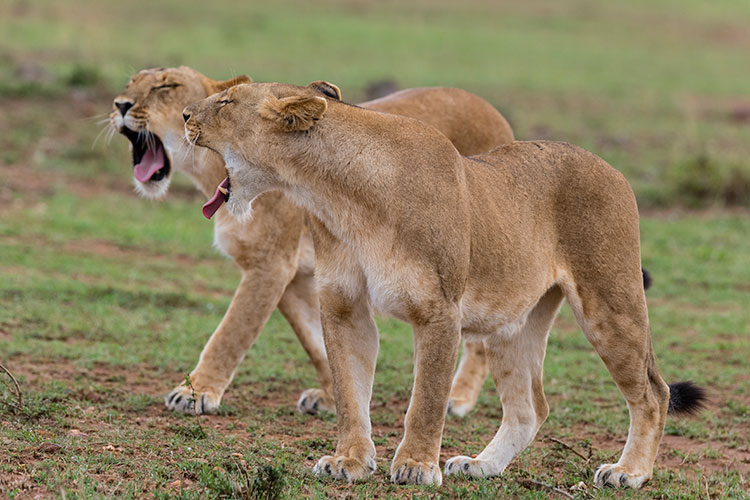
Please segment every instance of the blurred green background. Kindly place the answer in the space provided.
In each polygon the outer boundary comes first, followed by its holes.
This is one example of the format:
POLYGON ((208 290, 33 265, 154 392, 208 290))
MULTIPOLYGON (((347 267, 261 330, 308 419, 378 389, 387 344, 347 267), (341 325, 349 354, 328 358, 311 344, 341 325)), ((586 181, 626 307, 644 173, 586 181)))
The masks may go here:
MULTIPOLYGON (((16 374, 25 393, 25 410, 12 408, 12 391, 0 383, 0 497, 19 498, 257 498, 260 493, 288 498, 549 497, 551 491, 528 480, 556 486, 579 498, 747 498, 750 457, 750 398, 747 394, 750 335, 750 5, 747 0, 517 1, 403 1, 325 0, 314 2, 4 0, 0 5, 0 361, 16 374), (379 467, 372 481, 349 486, 313 477, 309 469, 335 446, 335 417, 306 417, 293 411, 298 394, 316 383, 312 367, 286 322, 276 312, 239 369, 220 416, 193 418, 167 413, 161 398, 193 368, 202 347, 228 306, 240 273, 211 247, 212 225, 198 213, 203 199, 179 174, 162 204, 143 200, 132 191, 132 163, 122 136, 106 141, 106 115, 131 74, 144 67, 189 65, 217 79, 244 73, 259 81, 284 81, 300 84, 323 78, 340 86, 347 101, 359 102, 377 82, 399 87, 438 85, 466 87, 492 102, 511 121, 518 139, 560 139, 586 147, 622 171, 634 186, 642 212, 642 256, 655 281, 648 297, 655 352, 666 380, 692 379, 709 388, 710 408, 696 419, 669 420, 652 484, 638 493, 590 489, 596 465, 616 458, 627 429, 627 410, 609 375, 565 307, 550 337, 544 380, 552 412, 536 440, 499 479, 480 481, 450 478, 442 488, 396 487, 388 483, 389 462, 400 439, 411 383, 412 355, 409 328, 394 320, 380 320, 381 349, 371 412, 379 467), (570 444, 579 456, 550 438, 570 444)), ((446 423, 442 457, 479 452, 498 428, 502 410, 489 380, 473 413, 446 423)))
POLYGON ((351 102, 361 99, 368 84, 385 78, 402 87, 435 85, 458 86, 480 93, 508 116, 521 139, 545 138, 569 141, 593 150, 626 174, 635 187, 643 206, 747 204, 750 197, 750 28, 750 4, 744 0, 675 0, 615 2, 538 0, 527 2, 449 1, 388 1, 326 0, 315 2, 272 2, 100 1, 9 0, 0 7, 0 92, 7 95, 59 90, 60 86, 121 88, 132 73, 145 67, 187 64, 217 79, 245 72, 258 81, 283 81, 301 84, 320 78, 337 83, 351 102))

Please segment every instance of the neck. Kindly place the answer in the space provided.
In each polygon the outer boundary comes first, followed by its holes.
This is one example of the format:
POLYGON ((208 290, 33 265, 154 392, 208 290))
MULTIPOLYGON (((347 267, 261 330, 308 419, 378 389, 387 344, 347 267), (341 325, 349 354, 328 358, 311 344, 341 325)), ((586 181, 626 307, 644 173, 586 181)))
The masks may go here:
POLYGON ((364 220, 385 222, 388 216, 388 196, 399 176, 395 159, 384 141, 380 141, 377 123, 361 125, 347 129, 345 135, 322 121, 309 134, 295 138, 287 144, 283 151, 270 148, 264 156, 273 160, 282 182, 282 189, 290 199, 315 215, 334 232, 355 230, 364 220))
POLYGON ((413 210, 409 200, 420 200, 423 206, 437 213, 443 213, 446 204, 434 195, 441 190, 453 199, 460 199, 464 181, 460 156, 448 139, 434 129, 414 120, 350 107, 332 105, 324 118, 306 135, 288 138, 280 148, 273 147, 263 152, 262 157, 276 159, 276 169, 284 183, 283 189, 290 198, 314 214, 334 233, 361 233, 363 229, 374 232, 373 224, 395 227, 412 224, 411 218, 423 216, 413 210))

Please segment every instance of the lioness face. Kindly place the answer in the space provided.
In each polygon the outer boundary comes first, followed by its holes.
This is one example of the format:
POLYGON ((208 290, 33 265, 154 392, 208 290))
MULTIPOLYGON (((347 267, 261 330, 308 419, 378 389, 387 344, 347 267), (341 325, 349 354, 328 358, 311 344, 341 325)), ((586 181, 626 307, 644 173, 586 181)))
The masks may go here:
POLYGON ((172 171, 172 159, 176 153, 185 147, 181 132, 180 111, 186 104, 205 97, 206 91, 201 82, 201 75, 188 67, 166 69, 162 68, 144 70, 131 77, 124 92, 114 99, 110 120, 112 126, 130 140, 133 161, 135 184, 138 191, 148 197, 161 197, 167 192, 172 171))
POLYGON ((178 68, 161 68, 144 70, 131 77, 124 92, 114 99, 110 120, 112 127, 130 140, 136 189, 147 197, 158 198, 166 195, 174 166, 186 161, 189 151, 183 137, 183 123, 181 112, 185 106, 232 84, 252 81, 244 76, 223 82, 217 82, 188 67, 183 66, 178 68))
POLYGON ((187 142, 195 145, 208 148, 223 156, 227 168, 228 176, 219 186, 215 195, 204 207, 203 214, 210 218, 225 201, 231 213, 236 216, 245 216, 249 214, 252 201, 261 193, 283 187, 281 171, 285 164, 283 159, 285 135, 307 131, 322 117, 327 107, 327 98, 341 99, 337 88, 326 82, 315 82, 305 87, 273 83, 237 85, 189 106, 183 112, 187 142))

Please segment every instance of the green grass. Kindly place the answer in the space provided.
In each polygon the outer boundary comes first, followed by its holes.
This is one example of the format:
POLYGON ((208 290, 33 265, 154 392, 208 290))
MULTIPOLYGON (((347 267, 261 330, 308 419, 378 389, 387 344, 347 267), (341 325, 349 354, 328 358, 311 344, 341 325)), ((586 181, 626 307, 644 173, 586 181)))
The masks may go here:
MULTIPOLYGON (((500 494, 546 499, 546 491, 528 491, 523 479, 532 479, 567 488, 581 481, 590 485, 595 465, 618 451, 627 428, 627 409, 601 363, 565 308, 549 341, 545 383, 552 410, 534 446, 522 454, 503 477, 483 482, 448 478, 442 488, 395 487, 387 482, 388 463, 400 438, 411 382, 411 335, 406 326, 394 320, 379 320, 382 337, 372 416, 379 453, 379 471, 369 482, 348 486, 316 478, 309 472, 316 458, 332 451, 336 441, 334 417, 318 419, 294 412, 295 397, 315 383, 313 371, 288 325, 276 312, 241 367, 227 396, 224 416, 194 418, 166 413, 160 398, 191 369, 202 346, 228 304, 238 276, 231 263, 209 250, 211 226, 194 215, 196 203, 177 198, 156 206, 129 195, 103 190, 97 195, 75 197, 61 190, 44 197, 45 210, 13 209, 0 218, 0 276, 0 341, 4 361, 20 378, 27 406, 17 412, 0 403, 0 439, 8 453, 0 462, 0 475, 27 477, 26 487, 55 492, 65 489, 67 498, 160 496, 167 497, 255 498, 262 489, 287 497, 339 495, 397 497, 414 495, 471 498, 500 494), (566 441, 591 459, 588 463, 547 439, 548 435, 566 441), (39 451, 46 441, 62 446, 54 453, 39 451), (176 480, 182 480, 183 492, 169 490, 176 480), (72 436, 71 429, 81 429, 87 436, 72 436)), ((746 284, 750 282, 750 219, 744 214, 675 212, 642 219, 644 264, 657 279, 649 297, 654 342, 661 369, 668 382, 690 378, 710 388, 712 407, 699 418, 668 421, 666 434, 686 440, 663 446, 653 483, 641 492, 595 492, 596 498, 690 497, 708 488, 712 497, 741 498, 748 485, 730 456, 748 456, 748 414, 746 355, 750 348, 746 284), (727 464, 726 470, 703 469, 705 460, 727 464)), ((443 443, 450 453, 478 453, 497 429, 502 411, 489 381, 474 412, 464 420, 449 418, 443 443)))
MULTIPOLYGON (((749 348, 750 219, 746 209, 723 210, 725 203, 747 204, 747 198, 727 196, 727 188, 741 195, 749 177, 750 126, 730 116, 747 103, 750 75, 746 62, 748 3, 740 1, 586 2, 383 2, 376 4, 342 0, 293 4, 289 2, 57 2, 37 0, 0 5, 0 306, 0 361, 18 376, 26 405, 14 409, 11 390, 0 383, 0 498, 28 498, 38 494, 71 498, 253 498, 274 497, 437 498, 550 497, 550 491, 529 489, 528 478, 567 490, 583 480, 589 490, 570 492, 577 498, 747 498, 750 428, 747 359, 749 348), (371 412, 379 467, 372 480, 350 486, 312 476, 312 464, 336 445, 335 417, 306 417, 293 411, 298 393, 315 384, 314 371, 286 322, 276 312, 238 371, 219 416, 195 418, 167 413, 161 398, 194 367, 202 346, 226 310, 239 277, 234 265, 211 249, 212 226, 198 214, 201 199, 182 178, 175 179, 169 201, 158 204, 136 198, 130 187, 131 168, 123 139, 93 144, 100 127, 91 116, 105 112, 131 72, 146 66, 188 64, 218 78, 244 72, 259 80, 309 81, 324 78, 339 84, 350 100, 361 99, 366 83, 392 77, 402 85, 458 85, 481 93, 510 117, 519 138, 546 137, 578 143, 605 157, 632 181, 643 207, 660 207, 642 218, 643 261, 656 280, 648 295, 654 346, 662 373, 668 381, 691 379, 709 388, 711 407, 698 418, 669 419, 653 482, 640 492, 596 491, 591 486, 595 466, 614 457, 627 430, 627 407, 565 306, 549 341, 544 383, 552 411, 533 445, 516 459, 502 477, 486 480, 447 479, 441 488, 391 486, 388 480, 389 462, 400 439, 412 381, 412 339, 408 328, 396 320, 380 319, 381 349, 371 412), (28 66, 43 70, 40 79, 17 76, 28 66), (712 206, 703 212, 670 207, 676 204, 712 206), (591 460, 586 460, 548 438, 560 439, 591 460)), ((479 452, 496 431, 503 412, 489 380, 474 411, 465 419, 449 418, 444 435, 444 457, 479 452)))

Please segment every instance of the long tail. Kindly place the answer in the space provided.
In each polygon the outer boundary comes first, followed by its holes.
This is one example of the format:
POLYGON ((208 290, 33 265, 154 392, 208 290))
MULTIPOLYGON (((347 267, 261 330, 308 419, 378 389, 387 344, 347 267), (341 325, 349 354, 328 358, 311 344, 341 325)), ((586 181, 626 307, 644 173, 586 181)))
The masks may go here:
POLYGON ((670 393, 669 400, 668 414, 673 415, 693 415, 698 413, 704 408, 707 397, 705 390, 691 381, 686 381, 669 384, 670 393))

